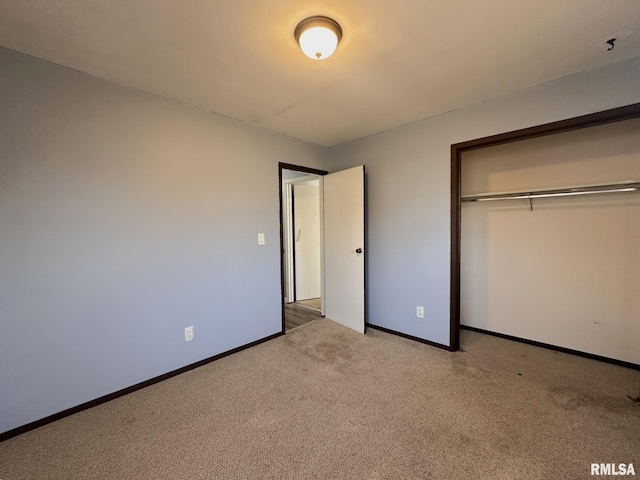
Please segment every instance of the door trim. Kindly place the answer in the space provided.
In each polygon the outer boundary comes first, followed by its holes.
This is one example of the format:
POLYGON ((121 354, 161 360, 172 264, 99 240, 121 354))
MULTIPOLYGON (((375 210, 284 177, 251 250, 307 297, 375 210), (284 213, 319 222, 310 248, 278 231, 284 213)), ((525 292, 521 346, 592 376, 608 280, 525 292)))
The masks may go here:
POLYGON ((451 223, 450 294, 450 351, 459 351, 460 329, 460 270, 461 226, 461 168, 462 154, 468 151, 560 133, 632 119, 640 117, 640 102, 630 105, 550 123, 504 133, 476 139, 451 145, 451 223))
POLYGON ((280 248, 279 252, 280 260, 280 269, 281 283, 280 298, 281 308, 282 328, 281 333, 286 334, 285 324, 284 293, 285 288, 284 265, 284 249, 283 208, 283 199, 282 195, 283 183, 283 177, 282 172, 284 169, 323 176, 327 175, 329 172, 322 170, 301 166, 280 162, 278 163, 279 191, 279 204, 280 238, 280 248))
MULTIPOLYGON (((292 263, 291 270, 293 298, 291 300, 296 303, 297 299, 297 288, 296 265, 295 233, 296 232, 295 213, 295 185, 290 183, 290 212, 291 230, 290 235, 293 239, 293 244, 291 247, 291 259, 292 263)), ((284 244, 283 246, 283 255, 284 253, 284 244)), ((281 188, 281 195, 282 193, 282 186, 281 188)), ((283 236, 283 242, 284 240, 284 234, 283 236)), ((284 264, 284 259, 282 263, 284 264)), ((284 265, 282 265, 283 269, 284 265)), ((282 206, 281 211, 282 213, 282 206)))

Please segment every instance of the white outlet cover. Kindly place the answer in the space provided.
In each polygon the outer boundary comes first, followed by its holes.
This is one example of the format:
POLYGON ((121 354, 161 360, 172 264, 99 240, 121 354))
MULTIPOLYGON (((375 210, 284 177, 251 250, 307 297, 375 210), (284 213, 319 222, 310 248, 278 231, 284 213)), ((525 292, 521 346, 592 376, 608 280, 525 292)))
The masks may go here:
POLYGON ((258 236, 258 245, 265 245, 265 234, 263 233, 259 233, 258 236))
POLYGON ((194 336, 194 327, 192 326, 188 327, 186 327, 184 331, 185 341, 186 342, 193 340, 194 336))
POLYGON ((422 306, 417 306, 416 309, 416 317, 419 318, 424 318, 424 307, 422 306))

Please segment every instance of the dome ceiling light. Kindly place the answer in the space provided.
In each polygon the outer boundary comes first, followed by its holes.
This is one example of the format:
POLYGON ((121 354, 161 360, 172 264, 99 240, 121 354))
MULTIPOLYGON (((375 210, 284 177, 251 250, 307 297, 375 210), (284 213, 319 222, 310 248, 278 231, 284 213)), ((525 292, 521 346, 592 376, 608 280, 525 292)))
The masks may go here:
POLYGON ((296 40, 299 44, 301 49, 306 56, 315 60, 323 60, 331 56, 335 51, 339 42, 342 37, 342 30, 339 24, 328 17, 314 16, 301 21, 297 26, 294 33, 296 40))

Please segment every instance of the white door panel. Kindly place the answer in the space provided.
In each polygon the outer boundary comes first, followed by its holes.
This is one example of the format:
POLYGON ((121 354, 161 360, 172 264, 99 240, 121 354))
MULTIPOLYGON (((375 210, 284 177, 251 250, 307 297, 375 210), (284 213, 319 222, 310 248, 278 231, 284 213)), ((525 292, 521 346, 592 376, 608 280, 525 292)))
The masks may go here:
POLYGON ((325 246, 324 251, 325 273, 325 317, 364 334, 365 325, 364 306, 365 301, 364 278, 364 166, 359 166, 324 176, 324 224, 325 246), (359 248, 361 253, 356 252, 359 248))
POLYGON ((320 210, 319 185, 293 185, 294 201, 294 222, 295 278, 296 288, 295 297, 296 301, 321 297, 321 257, 320 252, 321 248, 320 233, 320 210))

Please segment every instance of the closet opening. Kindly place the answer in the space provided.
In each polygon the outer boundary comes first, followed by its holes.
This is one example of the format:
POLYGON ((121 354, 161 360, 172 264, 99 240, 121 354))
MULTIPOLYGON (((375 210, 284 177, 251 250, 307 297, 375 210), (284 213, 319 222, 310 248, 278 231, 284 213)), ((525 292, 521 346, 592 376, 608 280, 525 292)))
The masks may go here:
POLYGON ((633 344, 640 335, 636 312, 640 310, 639 281, 633 271, 640 267, 640 258, 634 245, 640 244, 640 103, 629 106, 554 123, 452 145, 451 294, 451 345, 459 349, 460 327, 640 369, 640 356, 633 344))

